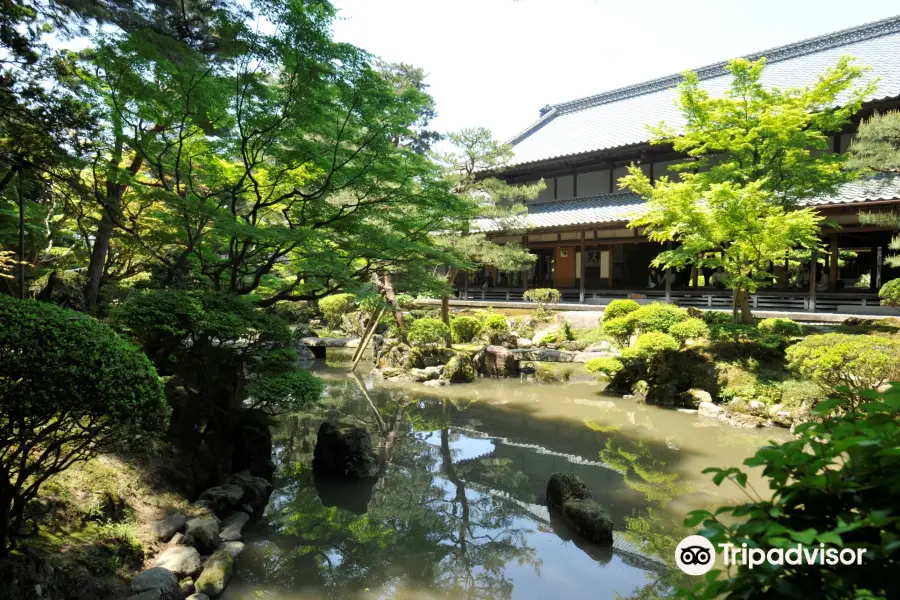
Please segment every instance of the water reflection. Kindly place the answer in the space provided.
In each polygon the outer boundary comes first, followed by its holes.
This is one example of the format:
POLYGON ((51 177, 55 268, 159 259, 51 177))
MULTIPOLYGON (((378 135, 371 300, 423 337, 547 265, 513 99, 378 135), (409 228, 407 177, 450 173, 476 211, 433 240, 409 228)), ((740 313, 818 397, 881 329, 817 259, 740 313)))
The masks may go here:
POLYGON ((650 598, 669 591, 679 576, 665 566, 685 531, 679 526, 685 511, 712 502, 711 489, 698 483, 700 467, 718 464, 710 455, 741 460, 765 439, 759 435, 720 427, 698 428, 697 418, 602 397, 596 387, 488 382, 433 391, 420 385, 377 387, 339 372, 332 374, 326 400, 314 413, 283 418, 275 435, 281 475, 264 523, 247 533, 247 551, 239 559, 239 578, 226 592, 225 599, 274 598, 442 598, 465 599, 611 598, 635 594, 650 598), (317 428, 326 419, 367 427, 378 449, 382 475, 373 486, 337 486, 314 481, 310 467, 317 428), (589 485, 596 499, 608 507, 618 530, 613 548, 600 548, 583 541, 550 516, 543 504, 543 490, 551 473, 563 470, 574 471, 589 485))

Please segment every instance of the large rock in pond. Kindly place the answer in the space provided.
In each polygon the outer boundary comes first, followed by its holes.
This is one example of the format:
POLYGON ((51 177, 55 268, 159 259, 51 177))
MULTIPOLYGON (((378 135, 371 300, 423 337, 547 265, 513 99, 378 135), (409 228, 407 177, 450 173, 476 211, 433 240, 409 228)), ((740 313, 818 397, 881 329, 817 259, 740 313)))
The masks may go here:
POLYGON ((191 519, 187 523, 186 537, 187 536, 194 540, 195 547, 203 554, 209 554, 215 551, 220 542, 219 533, 219 525, 215 518, 208 516, 202 516, 191 519))
POLYGON ((546 495, 548 504, 551 508, 560 509, 571 500, 584 500, 592 498, 590 492, 582 480, 575 475, 568 472, 561 472, 559 473, 554 473, 550 478, 547 485, 546 495))
POLYGON ((139 594, 155 590, 159 592, 158 597, 161 600, 181 600, 182 594, 178 580, 175 574, 168 570, 160 567, 154 567, 139 573, 132 578, 130 582, 130 586, 132 594, 139 594))
POLYGON ((593 500, 569 500, 563 507, 563 515, 576 532, 595 543, 602 544, 613 544, 613 523, 608 513, 600 504, 593 500))
POLYGON ((502 346, 492 345, 488 345, 476 354, 473 360, 479 373, 489 377, 498 378, 513 376, 517 376, 519 372, 519 368, 518 359, 514 353, 508 349, 502 346))
POLYGON ((195 588, 197 593, 204 594, 211 598, 215 598, 222 594, 233 573, 233 558, 227 551, 221 550, 214 553, 207 560, 200 576, 195 583, 195 588))
POLYGON ((165 569, 171 572, 180 579, 198 574, 202 568, 199 551, 191 546, 176 545, 164 549, 154 560, 151 566, 165 569))
POLYGON ((606 545, 613 543, 613 523, 608 513, 600 504, 593 500, 587 486, 573 473, 563 472, 553 474, 548 482, 547 491, 547 504, 552 516, 559 515, 574 532, 586 539, 597 544, 606 545))
POLYGON ((356 427, 342 427, 327 421, 320 426, 317 436, 317 441, 314 451, 313 468, 315 475, 350 480, 359 480, 377 477, 378 471, 377 457, 372 447, 371 437, 367 430, 356 427))
POLYGON ((476 367, 473 361, 469 356, 462 354, 458 354, 449 361, 445 366, 442 376, 442 378, 453 383, 466 383, 474 381, 476 377, 476 367))

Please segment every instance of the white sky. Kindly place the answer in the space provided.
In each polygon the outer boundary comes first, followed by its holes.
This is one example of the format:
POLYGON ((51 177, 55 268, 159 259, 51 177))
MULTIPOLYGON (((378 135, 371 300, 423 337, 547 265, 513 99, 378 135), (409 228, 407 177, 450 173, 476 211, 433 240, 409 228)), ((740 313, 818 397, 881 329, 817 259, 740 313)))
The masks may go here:
POLYGON ((336 40, 352 43, 387 61, 412 63, 425 69, 440 114, 432 126, 443 132, 476 126, 488 126, 498 138, 505 141, 536 120, 540 107, 589 95, 891 16, 900 12, 897 0, 644 0, 640 1, 578 0, 334 0, 341 12, 334 28, 336 40))

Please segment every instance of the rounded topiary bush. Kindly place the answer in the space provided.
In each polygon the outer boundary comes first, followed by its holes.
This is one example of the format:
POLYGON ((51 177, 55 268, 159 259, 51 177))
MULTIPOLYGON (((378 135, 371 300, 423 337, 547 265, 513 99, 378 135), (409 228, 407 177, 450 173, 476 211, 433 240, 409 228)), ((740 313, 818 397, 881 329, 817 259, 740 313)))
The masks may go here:
POLYGON ((764 335, 777 335, 789 337, 802 335, 803 331, 802 326, 798 323, 790 319, 780 318, 770 318, 762 320, 758 323, 757 328, 760 333, 764 335))
POLYGON ((444 346, 448 337, 450 337, 450 330, 444 322, 439 319, 426 317, 414 321, 409 328, 407 334, 407 340, 412 346, 427 349, 431 349, 444 346))
POLYGON ((353 294, 345 293, 328 296, 319 300, 318 306, 323 317, 331 327, 338 328, 341 324, 341 319, 344 315, 353 312, 357 306, 356 298, 353 294))
POLYGON ((827 389, 833 391, 842 386, 860 389, 876 389, 885 384, 900 381, 900 340, 874 335, 855 335, 831 333, 810 336, 788 348, 786 352, 789 368, 805 378, 813 381, 827 389))
POLYGON ((589 360, 585 364, 585 369, 589 372, 611 378, 624 368, 623 364, 619 359, 612 357, 600 357, 589 360))
MULTIPOLYGON (((0 470, 0 486, 9 490, 0 509, 7 519, 0 527, 3 532, 22 531, 25 505, 36 496, 41 483, 49 476, 65 469, 74 462, 160 435, 168 426, 170 413, 159 377, 143 352, 120 337, 108 326, 84 314, 32 300, 22 301, 0 295, 0 470)), ((12 544, 5 535, 0 541, 0 554, 12 544)))
POLYGON ((669 330, 670 335, 683 344, 690 339, 699 339, 709 337, 709 328, 705 322, 699 318, 692 317, 671 326, 669 330))
POLYGON ((602 317, 604 321, 623 317, 639 309, 640 305, 636 301, 628 299, 621 300, 612 300, 603 311, 602 317))
POLYGON ((900 278, 885 282, 879 292, 879 297, 882 304, 893 307, 900 307, 900 278))
POLYGON ((450 328, 451 326, 452 338, 454 343, 468 343, 474 341, 478 336, 481 330, 481 325, 477 318, 466 316, 452 318, 450 328))
POLYGON ((625 316, 602 321, 601 328, 602 333, 614 338, 620 346, 627 346, 630 338, 634 332, 636 326, 634 320, 627 315, 625 316))
POLYGON ((651 332, 643 333, 638 336, 633 347, 625 349, 622 354, 623 358, 638 359, 649 359, 662 353, 669 351, 676 351, 680 348, 680 344, 675 338, 668 334, 660 332, 652 331, 651 332))
POLYGON ((510 333, 509 325, 505 316, 501 314, 491 314, 484 318, 482 325, 482 334, 489 343, 493 344, 499 342, 510 333))
POLYGON ((657 332, 668 333, 672 326, 688 319, 690 314, 684 309, 670 304, 662 303, 654 303, 642 306, 625 317, 633 320, 638 331, 643 332, 657 332))

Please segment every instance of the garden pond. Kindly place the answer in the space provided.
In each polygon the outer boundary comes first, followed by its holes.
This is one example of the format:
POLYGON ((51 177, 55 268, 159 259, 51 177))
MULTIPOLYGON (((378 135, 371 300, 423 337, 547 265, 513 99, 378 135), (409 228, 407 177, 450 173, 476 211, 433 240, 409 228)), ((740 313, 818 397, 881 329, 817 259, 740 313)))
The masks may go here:
MULTIPOLYGON (((656 596, 685 581, 674 565, 674 547, 689 532, 681 525, 687 512, 747 499, 733 483, 714 486, 703 468, 737 466, 768 440, 785 440, 786 430, 743 430, 688 412, 645 405, 637 401, 604 395, 598 382, 573 379, 568 382, 542 383, 524 379, 488 380, 433 389, 417 383, 387 384, 332 366, 316 370, 327 382, 326 399, 312 412, 281 417, 275 431, 275 457, 280 472, 264 519, 245 531, 246 550, 238 559, 237 575, 223 597, 227 600, 274 599, 531 599, 564 598, 573 600, 656 596), (311 468, 317 430, 326 418, 370 430, 383 471, 374 484, 316 485, 311 468), (595 499, 608 508, 616 527, 613 547, 598 547, 576 537, 546 509, 543 496, 550 475, 560 471, 574 472, 588 485, 595 499)), ((751 482, 759 491, 766 488, 751 472, 751 482)))

